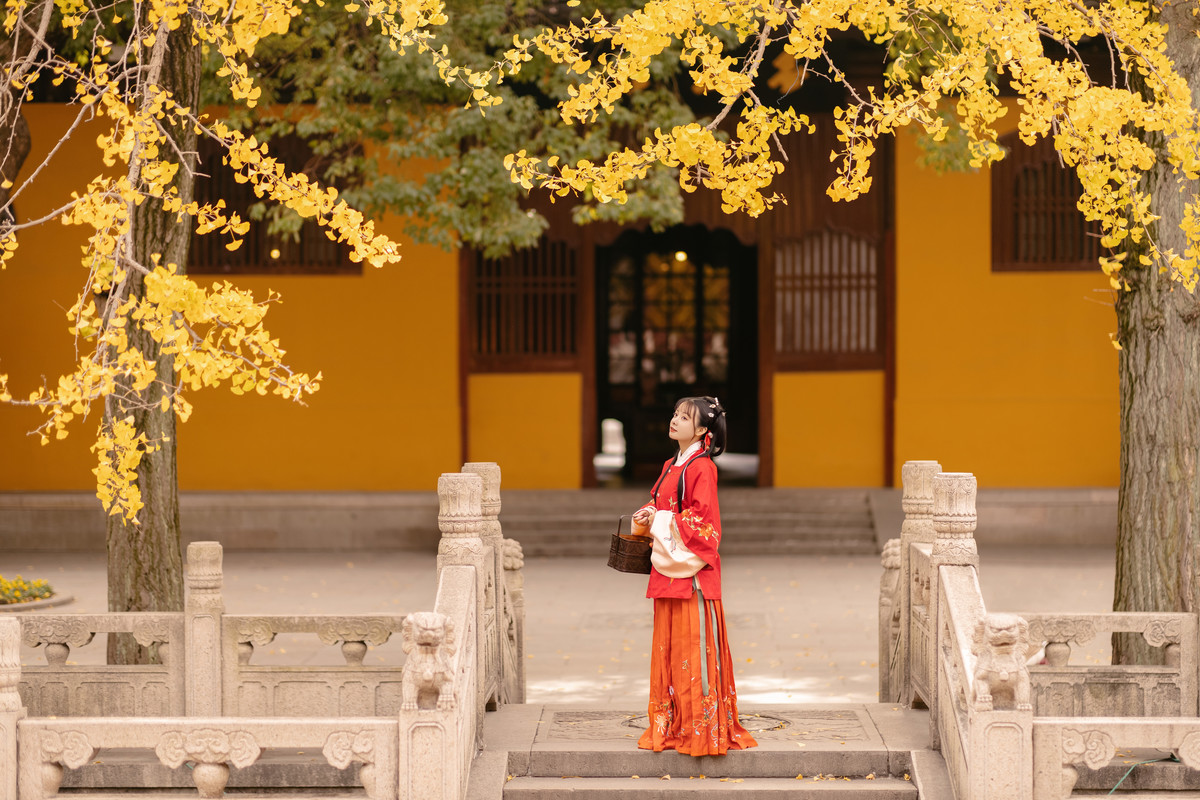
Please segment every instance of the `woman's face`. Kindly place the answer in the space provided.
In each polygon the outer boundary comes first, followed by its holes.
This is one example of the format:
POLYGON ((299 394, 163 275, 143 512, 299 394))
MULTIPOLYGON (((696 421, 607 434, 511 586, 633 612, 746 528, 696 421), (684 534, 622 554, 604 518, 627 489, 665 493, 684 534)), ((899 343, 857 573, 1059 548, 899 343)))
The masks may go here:
POLYGON ((707 431, 706 427, 697 427, 695 418, 697 412, 689 403, 684 403, 676 408, 670 422, 670 438, 678 442, 682 451, 700 440, 707 431))

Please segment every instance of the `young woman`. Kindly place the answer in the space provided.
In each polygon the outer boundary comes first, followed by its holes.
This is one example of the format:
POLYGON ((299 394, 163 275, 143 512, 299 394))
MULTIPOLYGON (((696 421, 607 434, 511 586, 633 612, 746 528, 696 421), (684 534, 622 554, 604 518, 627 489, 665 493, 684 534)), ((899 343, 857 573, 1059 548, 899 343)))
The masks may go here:
POLYGON ((697 397, 678 400, 670 425, 670 437, 679 444, 679 454, 667 461, 652 491, 652 501, 635 513, 634 520, 640 527, 651 527, 655 540, 647 597, 654 599, 654 626, 651 656, 650 726, 639 739, 638 748, 660 751, 670 749, 695 756, 725 754, 728 749, 745 749, 758 744, 739 722, 733 670, 721 600, 720 559, 718 553, 721 531, 717 492, 717 471, 711 457, 724 452, 726 437, 725 411, 715 397, 697 397))

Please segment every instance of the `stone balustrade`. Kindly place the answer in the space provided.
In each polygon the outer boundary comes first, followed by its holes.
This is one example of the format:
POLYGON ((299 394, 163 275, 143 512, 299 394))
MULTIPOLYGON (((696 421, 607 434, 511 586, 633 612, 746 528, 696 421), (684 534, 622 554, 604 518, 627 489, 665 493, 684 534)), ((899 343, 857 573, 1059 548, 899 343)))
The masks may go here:
POLYGON ((1091 614, 1022 613, 1029 623, 1031 642, 1045 644, 1045 664, 1030 665, 1035 713, 1040 716, 1188 717, 1196 715, 1198 711, 1196 666, 1200 661, 1197 645, 1197 615, 1184 613, 1114 613, 1091 614), (1072 646, 1082 646, 1098 638, 1108 638, 1115 633, 1141 634, 1150 646, 1163 649, 1163 665, 1141 665, 1069 664, 1072 646))
POLYGON ((480 742, 484 710, 525 699, 522 555, 519 544, 503 538, 498 520, 500 474, 497 465, 478 463, 439 479, 439 526, 443 535, 438 557, 438 589, 433 611, 396 615, 233 615, 224 613, 221 546, 213 541, 189 545, 185 578, 185 611, 176 614, 16 615, 0 619, 0 800, 40 800, 56 795, 66 769, 84 769, 97 747, 143 750, 171 769, 189 761, 201 797, 221 796, 231 766, 248 767, 267 748, 318 750, 339 770, 359 764, 361 781, 372 800, 462 800, 480 742), (345 667, 253 665, 254 651, 281 634, 315 634, 325 645, 341 647, 345 667), (164 663, 144 666, 81 666, 67 663, 71 648, 85 647, 100 633, 132 634, 164 663), (405 657, 402 663, 365 666, 363 656, 399 632, 405 657), (47 665, 20 668, 20 643, 45 649, 47 665))
POLYGON ((107 713, 144 717, 183 715, 185 707, 184 617, 180 614, 158 613, 112 613, 108 614, 40 614, 20 615, 21 641, 27 647, 42 648, 46 665, 24 667, 20 684, 21 699, 31 716, 83 716, 107 713), (70 652, 87 647, 103 647, 104 636, 111 633, 132 635, 136 641, 156 655, 160 664, 130 666, 67 665, 70 652))
POLYGON ((1197 716, 1198 615, 1181 613, 1027 614, 988 613, 978 583, 979 559, 973 536, 976 524, 974 476, 963 473, 943 473, 936 462, 908 462, 903 466, 905 520, 900 535, 884 547, 879 620, 881 700, 930 709, 930 742, 944 755, 956 800, 1058 800, 1071 796, 1080 768, 1099 769, 1114 759, 1118 748, 1147 748, 1176 752, 1186 765, 1200 769, 1200 720, 1197 716), (1151 646, 1163 648, 1163 665, 1070 664, 1071 647, 1114 633, 1141 634, 1151 646), (1045 664, 1026 663, 1044 646, 1045 664))
POLYGON ((21 800, 47 800, 57 795, 65 769, 86 769, 100 749, 144 750, 167 768, 179 769, 188 763, 201 798, 221 797, 229 778, 230 766, 245 769, 257 762, 263 750, 285 748, 321 753, 328 763, 343 770, 357 765, 360 780, 370 800, 396 800, 399 783, 396 757, 398 721, 368 718, 282 720, 184 717, 174 718, 81 718, 63 719, 27 719, 20 723, 21 744, 17 774, 17 792, 21 800))

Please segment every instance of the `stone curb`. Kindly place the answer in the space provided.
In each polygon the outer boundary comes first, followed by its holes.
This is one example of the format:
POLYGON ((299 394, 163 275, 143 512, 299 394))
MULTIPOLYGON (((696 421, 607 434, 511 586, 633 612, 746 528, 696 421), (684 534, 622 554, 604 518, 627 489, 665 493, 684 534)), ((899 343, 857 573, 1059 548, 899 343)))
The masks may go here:
POLYGON ((8 604, 0 604, 0 613, 18 613, 49 608, 68 604, 74 602, 75 598, 71 595, 60 594, 56 594, 47 599, 20 603, 8 604))

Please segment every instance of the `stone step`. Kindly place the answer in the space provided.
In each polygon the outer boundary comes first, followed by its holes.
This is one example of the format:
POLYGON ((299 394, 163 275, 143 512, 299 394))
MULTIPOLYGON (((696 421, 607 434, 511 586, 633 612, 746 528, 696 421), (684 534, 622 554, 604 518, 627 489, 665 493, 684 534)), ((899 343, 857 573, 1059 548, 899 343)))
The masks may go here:
MULTIPOLYGON (((756 538, 745 540, 731 538, 722 542, 721 550, 722 556, 737 555, 873 555, 879 552, 873 535, 864 534, 856 537, 768 538, 756 538)), ((565 535, 560 538, 527 537, 519 539, 526 557, 571 557, 606 558, 609 550, 608 537, 598 541, 593 537, 586 539, 565 535)))
MULTIPOLYGON (((723 509, 721 515, 723 527, 740 529, 791 530, 873 527, 871 514, 867 511, 851 511, 836 509, 825 511, 818 510, 788 511, 772 510, 731 512, 723 509)), ((614 528, 622 512, 629 514, 635 509, 620 509, 597 512, 574 511, 544 512, 533 514, 518 514, 502 513, 501 521, 505 531, 524 530, 544 530, 559 527, 606 529, 614 528)))
POLYGON ((604 751, 602 757, 590 749, 535 750, 529 753, 526 776, 539 778, 626 778, 635 775, 655 780, 667 775, 684 777, 704 775, 712 779, 737 778, 795 779, 796 775, 888 776, 890 754, 886 748, 847 747, 831 750, 768 749, 765 745, 746 751, 731 751, 723 756, 705 756, 697 758, 672 751, 658 753, 630 748, 604 751))
POLYGON ((506 783, 503 793, 504 800, 548 800, 565 796, 579 800, 669 800, 689 798, 777 798, 789 800, 818 800, 835 797, 849 800, 918 800, 917 790, 910 781, 894 778, 808 778, 717 778, 692 776, 672 776, 669 780, 662 778, 552 778, 516 777, 506 783))
MULTIPOLYGON (((827 490, 757 489, 734 487, 721 493, 722 523, 727 536, 721 545, 724 553, 751 555, 832 555, 877 553, 876 532, 868 494, 862 489, 827 490)), ((561 557, 565 556, 604 557, 619 517, 638 508, 648 499, 646 490, 587 490, 571 493, 518 491, 505 494, 500 519, 506 536, 520 541, 527 556, 561 557)))

